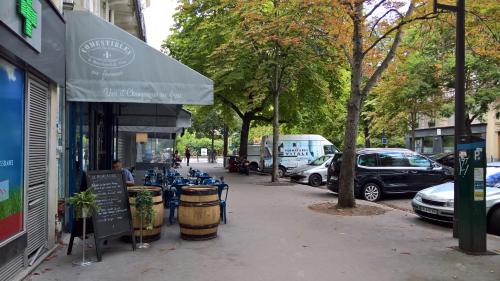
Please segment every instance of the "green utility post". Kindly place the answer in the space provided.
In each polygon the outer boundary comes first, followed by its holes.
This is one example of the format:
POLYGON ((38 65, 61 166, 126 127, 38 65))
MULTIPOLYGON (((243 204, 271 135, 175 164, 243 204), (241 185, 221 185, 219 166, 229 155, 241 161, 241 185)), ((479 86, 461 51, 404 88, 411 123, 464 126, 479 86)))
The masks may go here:
POLYGON ((460 195, 458 205, 458 216, 460 224, 458 226, 459 249, 465 252, 473 254, 486 253, 486 215, 485 192, 486 165, 485 140, 477 137, 469 136, 462 136, 457 147, 459 159, 458 160, 459 165, 458 169, 458 177, 455 179, 459 185, 460 195))

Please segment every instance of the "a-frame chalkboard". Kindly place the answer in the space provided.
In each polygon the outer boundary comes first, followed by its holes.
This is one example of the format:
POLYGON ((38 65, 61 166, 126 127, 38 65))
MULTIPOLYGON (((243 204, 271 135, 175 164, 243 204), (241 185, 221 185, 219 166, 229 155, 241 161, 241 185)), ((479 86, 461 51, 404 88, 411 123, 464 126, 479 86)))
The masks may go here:
MULTIPOLYGON (((99 209, 93 213, 92 220, 96 251, 98 261, 102 261, 102 248, 104 241, 125 235, 132 235, 132 249, 136 250, 135 240, 130 209, 125 177, 121 171, 109 170, 103 171, 87 171, 86 176, 87 188, 90 188, 96 196, 96 199, 99 209)), ((72 231, 68 252, 70 255, 74 237, 82 234, 77 231, 72 231)), ((73 227, 73 229, 78 229, 78 227, 73 227)))

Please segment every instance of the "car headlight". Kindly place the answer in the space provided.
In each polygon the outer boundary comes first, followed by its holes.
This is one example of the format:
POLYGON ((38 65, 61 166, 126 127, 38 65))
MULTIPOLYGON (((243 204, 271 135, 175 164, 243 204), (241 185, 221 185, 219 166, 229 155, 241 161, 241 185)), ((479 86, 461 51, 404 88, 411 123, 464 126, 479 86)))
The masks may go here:
POLYGON ((421 202, 422 202, 422 198, 421 194, 417 193, 414 198, 416 201, 421 202))
POLYGON ((449 200, 445 203, 445 207, 448 207, 453 208, 454 206, 454 201, 453 200, 449 200))

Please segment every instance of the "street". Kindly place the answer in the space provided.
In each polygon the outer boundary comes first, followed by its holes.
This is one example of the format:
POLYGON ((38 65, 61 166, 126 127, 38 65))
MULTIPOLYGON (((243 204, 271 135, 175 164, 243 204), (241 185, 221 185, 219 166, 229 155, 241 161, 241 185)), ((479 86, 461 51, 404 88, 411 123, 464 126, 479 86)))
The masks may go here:
MULTIPOLYGON (((81 243, 75 246, 73 255, 65 256, 66 247, 62 246, 40 266, 27 280, 71 280, 75 281, 100 280, 232 280, 252 281, 259 280, 494 280, 500 280, 500 255, 478 256, 469 256, 450 248, 457 245, 458 241, 453 239, 450 228, 427 223, 409 212, 387 207, 393 204, 404 207, 408 199, 395 199, 384 202, 385 214, 374 216, 337 216, 314 212, 307 207, 314 203, 336 201, 336 197, 326 190, 303 185, 282 183, 278 186, 269 185, 269 176, 230 174, 219 165, 203 164, 191 164, 196 168, 200 168, 216 176, 223 176, 230 187, 228 202, 228 223, 220 226, 218 239, 201 242, 180 240, 178 224, 169 225, 165 219, 161 239, 153 243, 150 249, 131 251, 129 245, 119 241, 111 241, 104 251, 102 262, 93 264, 88 267, 73 267, 71 262, 81 257, 81 243)), ((500 254, 500 238, 488 236, 488 250, 500 254)), ((94 257, 93 248, 88 248, 88 253, 94 257)), ((184 165, 183 172, 188 171, 184 165)))

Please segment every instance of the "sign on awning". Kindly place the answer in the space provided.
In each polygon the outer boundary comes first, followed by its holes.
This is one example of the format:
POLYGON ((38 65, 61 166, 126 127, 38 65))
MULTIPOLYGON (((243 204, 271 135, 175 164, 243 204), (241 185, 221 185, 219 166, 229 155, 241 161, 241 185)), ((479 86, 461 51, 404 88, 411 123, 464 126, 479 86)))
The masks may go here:
POLYGON ((190 104, 207 105, 213 103, 213 82, 208 78, 166 55, 158 51, 125 31, 86 11, 65 11, 66 25, 66 48, 67 52, 66 65, 67 75, 66 90, 68 101, 89 102, 112 102, 135 103, 173 104, 190 104))

